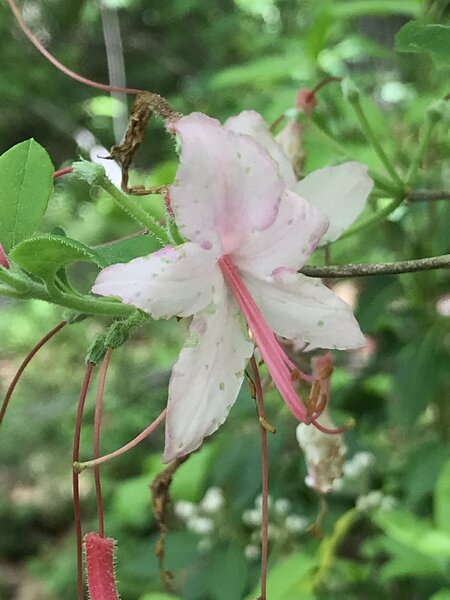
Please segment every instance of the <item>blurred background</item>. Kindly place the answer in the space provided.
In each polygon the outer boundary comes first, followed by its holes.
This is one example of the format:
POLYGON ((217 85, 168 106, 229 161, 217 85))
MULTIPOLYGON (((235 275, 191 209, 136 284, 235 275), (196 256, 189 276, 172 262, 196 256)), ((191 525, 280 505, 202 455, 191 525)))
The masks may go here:
MULTIPOLYGON (((364 351, 334 354, 336 367, 332 380, 332 414, 337 423, 354 416, 357 425, 345 435, 348 450, 343 477, 328 497, 320 535, 309 531, 321 508, 320 498, 303 484, 307 469, 295 436, 295 423, 274 391, 267 396, 268 415, 278 432, 269 438, 271 506, 269 600, 381 599, 404 600, 450 600, 450 294, 448 271, 341 281, 335 289, 352 304, 369 344, 364 351)), ((393 0, 153 0, 26 0, 20 7, 32 31, 61 61, 90 79, 159 92, 181 112, 201 111, 222 120, 246 108, 256 109, 270 122, 294 105, 297 90, 314 86, 325 76, 351 77, 364 94, 363 107, 379 139, 401 173, 407 172, 428 105, 449 93, 450 69, 427 53, 397 53, 394 34, 409 20, 449 25, 449 1, 393 0)), ((118 539, 117 576, 122 597, 127 600, 251 600, 258 595, 259 566, 260 486, 259 432, 253 402, 245 385, 224 427, 175 474, 172 492, 175 508, 169 520, 166 567, 174 573, 172 591, 163 589, 154 552, 158 533, 151 509, 149 484, 161 468, 163 430, 102 469, 107 534, 118 539)), ((108 322, 91 319, 64 329, 33 361, 17 388, 1 432, 0 509, 0 598, 6 600, 71 600, 76 598, 74 531, 71 498, 71 448, 76 404, 83 376, 83 361, 89 342, 108 322)), ((47 149, 57 169, 78 158, 101 155, 124 134, 131 100, 91 90, 59 73, 37 53, 16 25, 4 1, 0 6, 0 152, 31 136, 47 149)), ((186 334, 186 322, 151 322, 114 354, 106 391, 101 450, 107 453, 127 442, 157 416, 165 404, 170 370, 186 334)), ((393 261, 448 253, 450 248, 450 201, 405 204, 376 226, 332 245, 332 263, 393 261)), ((304 123, 305 172, 352 157, 383 171, 336 82, 321 89, 313 119, 304 123)), ((62 224, 69 236, 91 245, 128 235, 136 226, 106 197, 69 176, 58 180, 41 232, 62 224)), ((0 390, 3 395, 23 356, 39 338, 61 320, 62 311, 38 301, 22 303, 0 299, 0 390)), ((152 122, 134 163, 132 184, 170 184, 177 166, 175 148, 160 123, 152 122)), ((436 126, 417 183, 417 189, 449 189, 450 147, 448 124, 436 126)), ((80 477, 85 531, 95 528, 95 501, 92 473, 80 477)), ((89 397, 82 440, 82 458, 91 458, 94 389, 89 397)), ((78 266, 70 274, 80 289, 88 290, 96 273, 78 266)), ((389 200, 374 196, 365 216, 389 200)), ((146 199, 158 213, 160 200, 146 199)), ((323 251, 316 252, 315 263, 324 263, 323 251)))

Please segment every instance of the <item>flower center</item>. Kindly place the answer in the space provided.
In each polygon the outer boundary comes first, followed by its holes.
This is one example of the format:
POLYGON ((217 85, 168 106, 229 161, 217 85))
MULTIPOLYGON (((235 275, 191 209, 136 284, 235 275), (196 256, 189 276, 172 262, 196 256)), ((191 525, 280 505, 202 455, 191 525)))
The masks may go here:
POLYGON ((271 330, 242 279, 237 269, 228 256, 222 256, 218 262, 222 273, 245 318, 257 346, 268 369, 274 383, 293 415, 300 421, 310 422, 307 412, 294 387, 292 372, 297 369, 281 347, 274 334, 271 330))

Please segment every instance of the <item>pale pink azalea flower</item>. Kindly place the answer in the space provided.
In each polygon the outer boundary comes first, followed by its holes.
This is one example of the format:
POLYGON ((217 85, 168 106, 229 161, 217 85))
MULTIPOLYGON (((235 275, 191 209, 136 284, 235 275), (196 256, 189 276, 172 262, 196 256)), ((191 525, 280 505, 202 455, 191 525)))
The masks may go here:
MULTIPOLYGON (((171 207, 180 231, 189 242, 120 264, 113 265, 100 272, 92 291, 102 296, 116 296, 152 315, 155 319, 193 316, 189 336, 173 369, 170 382, 166 425, 165 462, 194 450, 223 423, 236 399, 244 377, 244 370, 256 344, 281 395, 297 419, 308 422, 306 411, 296 392, 291 374, 295 367, 278 344, 275 334, 294 341, 306 341, 318 347, 346 349, 363 346, 364 339, 350 308, 319 281, 297 273, 328 229, 328 217, 293 190, 297 184, 290 164, 272 138, 265 123, 257 113, 248 112, 226 122, 225 126, 201 113, 194 113, 173 122, 172 128, 181 141, 180 164, 174 184, 170 186, 171 207), (259 127, 258 131, 247 132, 239 130, 243 123, 259 127)), ((332 172, 325 170, 332 183, 322 176, 316 184, 316 195, 321 201, 327 192, 341 200, 345 192, 336 185, 332 172)), ((364 167, 356 165, 346 171, 345 191, 352 193, 364 167)), ((353 212, 351 195, 340 209, 344 213, 353 212)), ((340 226, 347 219, 338 212, 340 226)))

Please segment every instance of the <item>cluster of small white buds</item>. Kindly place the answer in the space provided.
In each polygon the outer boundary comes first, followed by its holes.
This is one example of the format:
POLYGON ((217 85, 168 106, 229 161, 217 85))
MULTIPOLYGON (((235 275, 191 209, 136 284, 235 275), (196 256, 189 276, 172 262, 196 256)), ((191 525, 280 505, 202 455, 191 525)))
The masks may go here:
POLYGON ((381 510, 386 511, 394 509, 396 507, 397 503, 396 499, 393 496, 385 495, 380 491, 379 490, 375 491, 372 491, 365 495, 358 497, 356 501, 356 509, 362 512, 367 512, 373 510, 381 510))
POLYGON ((363 451, 357 453, 349 460, 344 463, 343 468, 343 477, 338 479, 334 483, 334 491, 350 493, 350 495, 357 495, 367 491, 370 487, 370 480, 371 474, 376 464, 376 456, 372 453, 367 451, 363 451))
MULTIPOLYGON (((291 511, 291 502, 285 498, 272 499, 269 495, 268 501, 269 509, 268 538, 272 541, 276 541, 278 545, 282 546, 291 547, 296 541, 299 535, 305 532, 310 524, 309 520, 291 511)), ((250 561, 257 560, 260 555, 261 529, 262 521, 262 499, 260 495, 256 497, 253 508, 245 510, 242 515, 242 521, 249 528, 253 530, 250 534, 250 543, 245 547, 244 552, 245 557, 250 561)))
POLYGON ((216 531, 217 525, 217 516, 224 506, 225 502, 223 491, 219 488, 213 487, 208 489, 199 504, 195 504, 189 501, 181 500, 175 503, 174 510, 177 517, 184 522, 188 530, 197 535, 201 536, 198 545, 198 550, 204 553, 209 552, 213 545, 213 538, 212 534, 216 531))

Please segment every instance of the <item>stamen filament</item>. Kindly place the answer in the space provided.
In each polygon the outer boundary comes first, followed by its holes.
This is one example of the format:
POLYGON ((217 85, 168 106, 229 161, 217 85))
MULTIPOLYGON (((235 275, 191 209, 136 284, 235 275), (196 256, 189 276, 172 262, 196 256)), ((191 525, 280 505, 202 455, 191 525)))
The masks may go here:
MULTIPOLYGON (((106 378, 112 352, 112 348, 108 348, 105 354, 102 364, 99 379, 96 401, 94 421, 94 435, 93 448, 94 458, 98 458, 100 455, 100 434, 102 411, 103 397, 106 378)), ((98 519, 98 532, 101 537, 104 537, 104 515, 102 494, 100 473, 100 469, 97 464, 94 468, 95 487, 98 519)))
POLYGON ((86 468, 90 468, 99 465, 125 453, 137 445, 152 433, 162 421, 166 418, 167 408, 165 408, 155 420, 150 425, 131 441, 122 447, 104 456, 85 462, 78 462, 78 460, 74 462, 74 469, 78 472, 80 472, 86 468))
MULTIPOLYGON (((73 501, 75 522, 76 538, 77 562, 77 596, 78 600, 83 600, 83 561, 81 516, 79 486, 79 473, 73 469, 72 479, 73 489, 73 501)), ((72 458, 74 462, 79 461, 79 455, 81 431, 83 412, 88 389, 94 366, 94 363, 88 363, 80 394, 76 418, 74 437, 72 458)))
POLYGON ((49 332, 35 345, 22 362, 9 386, 0 410, 0 425, 1 425, 7 409, 11 397, 19 380, 25 369, 37 352, 41 349, 44 344, 48 341, 66 325, 67 325, 67 321, 63 321, 49 332))
POLYGON ((249 327, 276 386, 294 416, 301 421, 307 420, 306 410, 294 388, 291 376, 291 362, 282 349, 274 334, 269 328, 262 314, 242 280, 236 268, 228 256, 224 256, 219 259, 219 263, 222 273, 242 311, 249 327))

